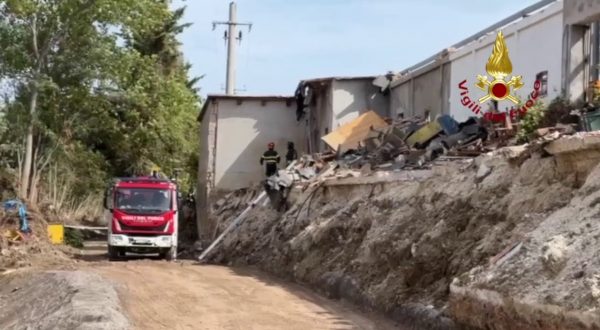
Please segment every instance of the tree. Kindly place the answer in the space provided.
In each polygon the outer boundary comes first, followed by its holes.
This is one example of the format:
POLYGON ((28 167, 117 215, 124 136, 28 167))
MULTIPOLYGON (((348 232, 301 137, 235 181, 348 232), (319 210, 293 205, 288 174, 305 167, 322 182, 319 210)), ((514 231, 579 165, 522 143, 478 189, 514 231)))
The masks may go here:
POLYGON ((164 0, 0 0, 0 46, 4 51, 0 53, 0 75, 12 88, 1 106, 0 131, 0 159, 20 174, 20 195, 32 202, 51 199, 57 208, 97 200, 108 177, 126 175, 130 171, 151 163, 159 165, 167 174, 181 168, 182 187, 191 187, 196 173, 198 145, 196 119, 200 103, 194 87, 198 79, 189 79, 189 65, 184 63, 177 36, 188 24, 179 24, 184 9, 172 12, 164 0))
MULTIPOLYGON (((57 66, 65 65, 65 54, 72 53, 85 58, 86 53, 78 51, 79 45, 89 45, 90 40, 100 35, 108 35, 107 26, 120 26, 124 29, 132 28, 139 32, 154 28, 153 24, 163 21, 168 14, 168 8, 152 0, 1 0, 0 4, 0 45, 7 50, 0 54, 0 71, 2 77, 16 82, 18 96, 14 99, 27 104, 25 140, 23 160, 20 164, 20 196, 29 199, 35 198, 36 175, 47 165, 52 154, 52 150, 42 150, 41 138, 37 138, 41 133, 38 117, 39 98, 41 94, 59 89, 54 80, 57 66)), ((94 72, 88 72, 91 76, 81 77, 89 82, 101 78, 94 76, 94 72)))
MULTIPOLYGON (((181 34, 184 30, 192 25, 192 23, 179 23, 185 13, 186 7, 184 6, 173 11, 156 30, 151 30, 144 32, 133 31, 131 35, 125 37, 131 47, 136 50, 143 56, 155 56, 163 74, 167 75, 174 74, 183 74, 187 77, 192 66, 188 63, 184 63, 183 56, 180 50, 181 43, 177 40, 177 35, 181 34)), ((199 91, 196 85, 204 76, 187 78, 186 87, 198 94, 199 91)))

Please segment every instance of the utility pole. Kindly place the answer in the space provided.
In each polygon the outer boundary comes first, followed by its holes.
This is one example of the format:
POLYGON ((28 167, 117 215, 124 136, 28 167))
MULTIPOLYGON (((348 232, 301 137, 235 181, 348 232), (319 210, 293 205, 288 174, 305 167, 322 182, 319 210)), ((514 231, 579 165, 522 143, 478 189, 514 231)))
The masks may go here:
POLYGON ((231 2, 229 6, 229 20, 225 22, 221 22, 217 21, 213 22, 213 29, 214 31, 217 25, 227 25, 229 30, 224 33, 224 38, 227 42, 227 58, 226 81, 226 95, 235 95, 236 66, 236 46, 235 42, 236 38, 240 43, 242 39, 242 32, 237 33, 237 25, 248 26, 249 33, 253 23, 247 23, 237 22, 237 7, 235 2, 231 2))

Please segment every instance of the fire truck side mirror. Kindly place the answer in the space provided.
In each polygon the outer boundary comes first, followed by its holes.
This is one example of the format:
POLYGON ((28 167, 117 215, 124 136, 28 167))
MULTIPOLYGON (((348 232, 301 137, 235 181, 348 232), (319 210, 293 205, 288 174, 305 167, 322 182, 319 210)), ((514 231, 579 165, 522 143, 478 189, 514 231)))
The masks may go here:
POLYGON ((112 212, 113 208, 113 203, 112 192, 112 188, 111 190, 110 188, 105 191, 103 205, 104 203, 104 208, 107 209, 112 212))

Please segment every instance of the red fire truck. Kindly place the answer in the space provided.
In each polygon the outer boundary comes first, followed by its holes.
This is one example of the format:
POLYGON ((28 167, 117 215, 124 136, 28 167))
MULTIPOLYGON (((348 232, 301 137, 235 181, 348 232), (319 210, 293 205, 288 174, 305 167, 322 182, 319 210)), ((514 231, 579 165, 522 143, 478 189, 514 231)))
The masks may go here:
POLYGON ((151 177, 116 178, 106 191, 105 200, 105 216, 108 221, 108 253, 110 259, 116 259, 120 257, 125 257, 127 252, 144 254, 151 253, 157 253, 163 258, 170 260, 176 259, 177 253, 178 225, 178 215, 179 195, 176 183, 170 180, 151 177))

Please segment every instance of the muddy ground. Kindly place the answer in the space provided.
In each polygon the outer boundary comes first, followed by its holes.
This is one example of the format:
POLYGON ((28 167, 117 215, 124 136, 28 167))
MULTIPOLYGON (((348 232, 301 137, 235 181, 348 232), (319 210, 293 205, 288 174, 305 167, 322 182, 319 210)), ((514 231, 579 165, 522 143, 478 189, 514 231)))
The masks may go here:
POLYGON ((375 315, 357 312, 355 308, 321 297, 299 286, 290 284, 250 269, 245 269, 195 265, 190 262, 178 263, 170 263, 162 261, 133 261, 133 262, 93 265, 93 271, 120 284, 125 309, 136 329, 274 329, 366 329, 397 329, 394 324, 375 315))
POLYGON ((0 329, 221 329, 340 329, 365 329, 369 330, 403 329, 378 314, 361 312, 354 307, 322 297, 300 286, 280 280, 248 268, 233 268, 199 265, 191 261, 168 262, 152 258, 133 257, 123 261, 111 262, 106 261, 106 246, 99 241, 89 242, 76 261, 64 264, 64 271, 49 271, 33 268, 23 268, 0 276, 0 329))

